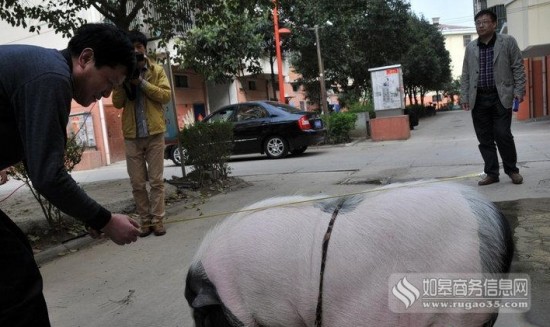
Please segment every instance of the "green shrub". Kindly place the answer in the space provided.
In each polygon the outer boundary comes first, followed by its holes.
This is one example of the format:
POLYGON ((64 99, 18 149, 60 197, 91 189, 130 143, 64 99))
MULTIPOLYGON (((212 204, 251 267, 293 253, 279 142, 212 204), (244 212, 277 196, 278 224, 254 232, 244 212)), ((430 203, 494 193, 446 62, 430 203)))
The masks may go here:
MULTIPOLYGON (((41 207, 43 213, 50 227, 54 229, 60 229, 64 227, 64 221, 62 212, 45 198, 34 188, 25 168, 21 162, 11 168, 11 173, 14 179, 21 181, 27 186, 41 207)), ((65 170, 70 173, 81 160, 85 147, 77 142, 74 136, 67 139, 64 157, 65 170)))
POLYGON ((374 118, 375 118, 374 104, 370 101, 368 102, 355 102, 349 105, 348 112, 354 113, 367 112, 369 113, 369 118, 373 119, 374 118))
POLYGON ((227 163, 229 159, 232 147, 233 131, 233 127, 231 123, 227 122, 221 122, 203 123, 199 122, 195 124, 187 127, 180 132, 180 139, 182 147, 186 150, 186 163, 193 165, 194 170, 189 177, 194 179, 202 187, 206 180, 220 180, 227 179, 229 171, 229 167, 227 163))
POLYGON ((335 144, 349 142, 351 139, 349 135, 350 131, 355 127, 355 123, 357 119, 357 114, 349 112, 341 112, 335 113, 323 117, 325 124, 328 128, 327 138, 329 143, 335 144))

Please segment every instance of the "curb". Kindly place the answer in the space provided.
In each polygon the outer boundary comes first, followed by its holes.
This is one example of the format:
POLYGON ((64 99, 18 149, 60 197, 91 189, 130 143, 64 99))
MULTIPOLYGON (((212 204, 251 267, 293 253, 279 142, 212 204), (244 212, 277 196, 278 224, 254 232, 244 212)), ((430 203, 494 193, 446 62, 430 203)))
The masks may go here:
POLYGON ((85 234, 80 237, 66 242, 39 252, 34 255, 35 260, 38 266, 42 265, 55 259, 66 255, 72 253, 76 252, 83 248, 93 245, 98 244, 104 241, 103 239, 95 239, 91 238, 88 234, 85 234))

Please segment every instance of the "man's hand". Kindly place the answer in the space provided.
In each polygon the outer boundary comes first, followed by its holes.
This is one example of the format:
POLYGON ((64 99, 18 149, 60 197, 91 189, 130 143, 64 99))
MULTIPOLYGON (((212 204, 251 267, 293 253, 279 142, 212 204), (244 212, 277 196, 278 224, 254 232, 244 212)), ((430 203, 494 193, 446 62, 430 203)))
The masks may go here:
POLYGON ((515 98, 517 98, 519 103, 522 103, 524 101, 524 97, 522 96, 515 96, 515 98))
POLYGON ((469 103, 462 103, 462 105, 461 105, 463 110, 465 111, 469 111, 470 110, 469 103))
POLYGON ((119 245, 129 244, 136 241, 140 233, 140 226, 138 222, 126 215, 113 213, 111 218, 107 225, 101 231, 114 242, 119 245))
POLYGON ((0 185, 5 184, 9 179, 7 175, 7 169, 3 169, 5 170, 0 170, 0 185))
POLYGON ((136 86, 140 85, 141 84, 143 79, 142 78, 140 75, 138 78, 130 80, 130 83, 136 86))

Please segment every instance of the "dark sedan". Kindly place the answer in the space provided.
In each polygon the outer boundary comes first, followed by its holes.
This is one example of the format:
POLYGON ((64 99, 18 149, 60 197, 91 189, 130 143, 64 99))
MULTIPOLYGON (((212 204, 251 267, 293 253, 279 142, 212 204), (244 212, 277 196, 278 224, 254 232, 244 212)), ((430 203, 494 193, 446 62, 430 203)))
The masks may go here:
POLYGON ((288 153, 295 154, 301 154, 311 145, 315 145, 324 141, 326 131, 319 115, 313 112, 306 112, 292 106, 272 101, 253 101, 224 106, 204 118, 203 122, 228 121, 234 123, 234 141, 233 154, 241 154, 264 153, 270 158, 284 158, 288 153))

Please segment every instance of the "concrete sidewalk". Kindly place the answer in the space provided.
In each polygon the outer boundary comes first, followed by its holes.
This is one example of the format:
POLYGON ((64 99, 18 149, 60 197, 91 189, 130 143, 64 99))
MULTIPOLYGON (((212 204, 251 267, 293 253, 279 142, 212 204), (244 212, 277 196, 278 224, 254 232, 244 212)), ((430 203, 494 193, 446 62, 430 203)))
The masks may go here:
MULTIPOLYGON (((549 317, 547 301, 550 296, 550 231, 547 224, 550 210, 550 121, 513 122, 512 130, 516 140, 520 171, 524 177, 524 185, 515 185, 502 173, 500 183, 482 187, 477 186, 478 174, 482 173, 483 166, 469 112, 452 111, 421 119, 409 140, 378 142, 359 140, 346 145, 317 147, 308 150, 303 156, 282 160, 265 160, 254 157, 246 161, 236 158, 230 162, 232 175, 244 179, 250 186, 212 197, 194 207, 174 206, 168 218, 179 222, 168 225, 168 235, 161 237, 147 237, 130 246, 120 247, 108 242, 80 250, 78 254, 44 262, 42 267, 45 283, 45 290, 53 326, 156 326, 167 327, 192 325, 183 292, 186 269, 207 230, 223 219, 223 215, 200 219, 214 214, 234 211, 244 206, 269 197, 299 193, 311 195, 322 193, 336 195, 377 188, 380 184, 424 180, 451 180, 477 188, 493 201, 513 206, 517 252, 516 268, 531 273, 536 284, 532 310, 524 315, 501 314, 496 326, 548 326, 549 317)), ((126 176, 124 163, 118 163, 112 167, 73 173, 76 179, 82 181, 83 185, 113 176, 118 178, 126 176)), ((105 195, 117 203, 132 201, 127 179, 123 179, 105 195)), ((179 175, 177 167, 167 167, 166 176, 179 175)))

